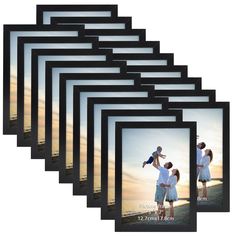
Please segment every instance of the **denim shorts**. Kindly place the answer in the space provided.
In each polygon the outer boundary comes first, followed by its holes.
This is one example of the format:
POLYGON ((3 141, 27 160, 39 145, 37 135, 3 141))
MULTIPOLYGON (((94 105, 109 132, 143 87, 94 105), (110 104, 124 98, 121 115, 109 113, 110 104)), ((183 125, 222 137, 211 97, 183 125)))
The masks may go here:
POLYGON ((166 189, 165 188, 158 185, 156 185, 155 201, 155 202, 159 203, 163 203, 165 198, 166 193, 166 189))

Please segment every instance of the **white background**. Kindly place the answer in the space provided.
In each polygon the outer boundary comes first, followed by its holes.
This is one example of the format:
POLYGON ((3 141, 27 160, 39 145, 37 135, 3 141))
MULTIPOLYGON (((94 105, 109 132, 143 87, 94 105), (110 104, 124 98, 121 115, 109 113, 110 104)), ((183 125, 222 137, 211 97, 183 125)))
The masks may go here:
MULTIPOLYGON (((232 147, 236 140, 233 132, 236 118, 235 113, 236 47, 236 0, 147 0, 93 1, 77 0, 64 1, 8 0, 3 0, 0 5, 1 33, 1 44, 2 46, 2 24, 14 24, 18 23, 31 24, 35 23, 36 15, 36 4, 49 3, 57 4, 102 3, 119 3, 119 16, 132 16, 133 22, 133 28, 145 28, 147 32, 147 40, 160 40, 162 53, 175 53, 175 65, 188 65, 189 71, 189 76, 203 77, 203 89, 217 89, 217 101, 231 101, 231 141, 232 147)), ((44 171, 44 160, 30 160, 30 148, 16 148, 16 136, 2 136, 2 128, 1 126, 0 148, 0 235, 27 235, 55 235, 59 236, 64 235, 95 234, 114 235, 114 221, 100 221, 100 209, 87 209, 86 204, 86 198, 72 196, 72 185, 58 185, 58 173, 44 171)), ((234 152, 231 156, 231 213, 198 213, 198 234, 205 235, 231 234, 236 217, 235 211, 236 205, 234 199, 236 199, 235 182, 234 184, 236 160, 234 152)), ((2 47, 0 45, 1 55, 1 72, 2 70, 2 47)), ((2 110, 2 94, 1 97, 0 105, 2 110)), ((2 115, 0 115, 0 122, 2 125, 2 115)), ((185 235, 196 234, 187 232, 185 235)), ((136 235, 134 232, 128 235, 136 235)), ((2 92, 2 81, 0 84, 2 92)), ((166 236, 172 233, 165 233, 166 236)), ((124 235, 129 233, 121 233, 124 235)), ((164 233, 157 234, 164 235, 164 233)))

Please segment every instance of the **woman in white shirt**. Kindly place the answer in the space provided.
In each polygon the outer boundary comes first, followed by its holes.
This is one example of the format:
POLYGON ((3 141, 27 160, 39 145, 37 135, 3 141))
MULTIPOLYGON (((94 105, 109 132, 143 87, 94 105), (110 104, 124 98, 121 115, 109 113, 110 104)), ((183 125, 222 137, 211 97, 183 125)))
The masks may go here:
POLYGON ((196 165, 200 168, 199 177, 199 181, 202 182, 203 188, 203 196, 201 196, 205 199, 207 199, 207 187, 206 183, 212 180, 211 179, 211 178, 209 166, 213 158, 213 153, 211 149, 206 149, 205 151, 205 155, 203 156, 199 165, 196 165))
POLYGON ((166 201, 169 202, 170 208, 170 220, 173 220, 174 218, 174 204, 173 206, 174 201, 178 201, 177 191, 176 189, 176 185, 179 180, 180 176, 180 173, 178 169, 173 169, 171 174, 168 179, 167 184, 165 184, 165 186, 167 190, 166 195, 166 201))

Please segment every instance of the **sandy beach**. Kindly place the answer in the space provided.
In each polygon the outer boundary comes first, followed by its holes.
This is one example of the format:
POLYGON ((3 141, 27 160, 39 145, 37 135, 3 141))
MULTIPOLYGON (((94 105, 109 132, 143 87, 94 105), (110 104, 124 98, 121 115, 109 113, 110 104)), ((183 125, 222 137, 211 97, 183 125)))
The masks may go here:
MULTIPOLYGON (((198 200, 198 205, 201 206, 222 206, 223 200, 223 195, 222 197, 223 189, 223 185, 221 184, 217 184, 219 185, 212 186, 207 188, 208 194, 208 200, 198 200)), ((201 189, 199 191, 199 197, 202 194, 201 189)))
MULTIPOLYGON (((167 225, 172 224, 170 225, 177 224, 188 224, 189 222, 189 204, 183 204, 185 205, 178 206, 174 208, 175 212, 175 219, 173 220, 169 220, 167 219, 163 221, 157 219, 157 215, 156 212, 149 212, 141 214, 130 216, 122 217, 122 223, 125 224, 151 224, 151 225, 155 224, 167 225)), ((166 216, 170 215, 169 214, 169 210, 167 207, 166 212, 166 216)))

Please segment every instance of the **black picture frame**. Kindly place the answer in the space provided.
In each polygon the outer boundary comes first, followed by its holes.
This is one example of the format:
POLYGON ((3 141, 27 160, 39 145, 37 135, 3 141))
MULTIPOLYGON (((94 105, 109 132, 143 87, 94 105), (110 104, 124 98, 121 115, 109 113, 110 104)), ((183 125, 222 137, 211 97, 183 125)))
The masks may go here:
POLYGON ((196 182, 194 185, 194 179, 196 174, 194 170, 196 169, 196 164, 194 160, 196 153, 196 124, 193 122, 169 123, 147 122, 116 122, 116 145, 115 149, 116 153, 115 160, 115 166, 116 171, 115 176, 115 182, 116 188, 115 195, 117 203, 116 202, 117 206, 115 218, 115 231, 120 232, 128 231, 131 232, 154 232, 158 231, 169 232, 184 232, 190 231, 195 232, 196 230, 196 182), (189 165, 190 173, 190 203, 189 210, 190 208, 189 219, 189 224, 178 224, 174 225, 168 224, 164 225, 158 224, 159 225, 147 224, 132 224, 126 223, 122 219, 122 212, 121 208, 122 204, 122 196, 121 198, 122 190, 122 140, 122 130, 126 128, 132 129, 135 128, 137 129, 140 128, 144 129, 149 128, 153 129, 156 128, 180 128, 189 129, 190 133, 190 167, 189 165))
MULTIPOLYGON (((230 210, 230 154, 230 106, 229 102, 218 102, 200 103, 202 102, 194 103, 187 103, 183 102, 177 103, 173 102, 169 102, 168 104, 168 108, 176 110, 176 109, 180 110, 189 109, 222 109, 222 115, 223 113, 222 122, 222 130, 223 128, 222 139, 223 143, 222 144, 223 156, 222 160, 223 166, 223 177, 221 181, 222 181, 223 188, 222 205, 201 205, 197 204, 197 211, 202 212, 229 212, 230 210)), ((183 121, 188 121, 184 118, 183 116, 183 121)), ((197 123, 197 128, 198 126, 198 121, 197 123)), ((207 142, 206 140, 206 144, 207 146, 207 142)))
MULTIPOLYGON (((197 98, 208 97, 208 101, 203 101, 206 103, 210 103, 215 102, 216 95, 215 90, 202 90, 196 91, 198 90, 193 91, 179 90, 168 90, 170 91, 165 90, 161 91, 155 90, 153 93, 153 97, 157 97, 168 96, 168 102, 172 102, 170 98, 171 97, 190 97, 197 98)), ((194 102, 194 100, 192 101, 188 101, 194 103, 200 102, 196 100, 194 102)), ((178 101, 179 104, 182 101, 178 101)))
MULTIPOLYGON (((124 24, 125 29, 131 29, 132 27, 132 18, 130 17, 115 17, 117 18, 111 17, 70 17, 51 17, 51 25, 73 25, 96 24, 106 23, 110 24, 113 23, 124 24)), ((86 25, 85 28, 86 30, 86 25)))
MULTIPOLYGON (((100 34, 101 35, 104 36, 108 36, 110 37, 115 35, 120 36, 138 36, 138 40, 115 40, 122 43, 131 42, 145 42, 146 40, 146 31, 143 29, 122 29, 124 30, 116 29, 106 29, 102 30, 92 29, 87 29, 85 30, 84 31, 84 35, 87 37, 94 37, 94 36, 99 38, 100 34)), ((114 42, 112 41, 108 40, 101 40, 99 39, 99 40, 104 47, 110 42, 114 42)))
POLYGON ((26 31, 27 32, 32 31, 32 33, 38 31, 74 31, 76 32, 81 31, 81 35, 78 34, 74 36, 82 37, 82 34, 83 26, 58 26, 44 25, 46 26, 38 25, 4 25, 4 61, 3 68, 4 72, 3 73, 4 77, 3 82, 3 95, 4 99, 3 106, 3 134, 16 134, 17 132, 17 117, 14 117, 14 119, 11 119, 10 114, 10 93, 11 71, 11 64, 10 66, 11 58, 10 48, 11 44, 11 35, 10 37, 11 32, 18 32, 22 31, 22 32, 26 31))
MULTIPOLYGON (((185 89, 183 88, 180 90, 191 91, 195 91, 193 90, 200 91, 202 90, 202 78, 198 77, 188 77, 186 78, 181 79, 165 78, 166 79, 160 78, 141 78, 141 83, 143 86, 151 84, 160 85, 164 84, 168 86, 169 85, 175 85, 180 87, 182 85, 194 85, 194 88, 189 89, 185 89)), ((157 89, 155 86, 155 90, 166 90, 168 89, 161 89, 157 87, 157 89)), ((169 88, 168 90, 177 90, 176 88, 172 88, 172 89, 169 88)))
POLYGON ((45 24, 43 17, 44 12, 51 11, 51 12, 56 11, 62 12, 79 11, 109 11, 111 12, 109 16, 106 17, 108 18, 112 18, 112 19, 117 17, 118 7, 117 5, 110 5, 106 4, 108 5, 37 5, 37 18, 36 20, 38 25, 42 25, 45 24))

